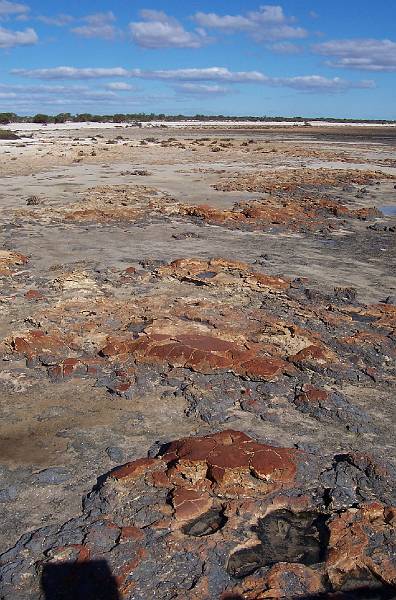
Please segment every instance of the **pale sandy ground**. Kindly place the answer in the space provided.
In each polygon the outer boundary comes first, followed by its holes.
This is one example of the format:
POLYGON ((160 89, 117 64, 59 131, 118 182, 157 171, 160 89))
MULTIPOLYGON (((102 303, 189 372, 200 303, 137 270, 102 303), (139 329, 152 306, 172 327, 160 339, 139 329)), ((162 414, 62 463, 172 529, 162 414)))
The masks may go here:
MULTIPOLYGON (((361 129, 353 127, 357 140, 350 141, 351 128, 345 133, 311 144, 311 134, 306 138, 307 128, 289 133, 275 131, 243 134, 230 131, 223 138, 232 138, 233 147, 215 154, 206 147, 198 146, 194 152, 186 140, 203 137, 217 139, 217 132, 170 132, 166 130, 142 131, 136 128, 96 128, 56 131, 53 126, 48 126, 26 142, 14 141, 0 146, 0 173, 2 177, 0 192, 3 220, 9 219, 12 210, 25 207, 28 196, 37 195, 51 207, 66 205, 76 200, 77 194, 95 185, 138 184, 156 188, 183 203, 204 204, 225 208, 260 195, 246 192, 218 192, 211 185, 235 173, 300 167, 319 168, 376 170, 380 173, 396 174, 395 136, 390 128, 381 128, 383 138, 379 143, 375 132, 360 141, 361 129), (187 147, 162 148, 158 143, 150 141, 144 146, 139 145, 142 139, 164 140, 174 136, 187 147), (259 139, 262 152, 248 151, 240 143, 247 139, 259 139), (135 169, 148 170, 150 175, 143 177, 120 174, 135 169), (349 162, 327 159, 333 154, 349 162), (314 156, 304 155, 312 149, 314 156), (117 143, 106 144, 109 139, 117 143)), ((354 285, 366 301, 379 300, 380 294, 391 294, 396 282, 387 270, 385 247, 370 255, 346 256, 348 244, 341 250, 329 252, 329 242, 318 236, 307 238, 299 234, 249 234, 206 226, 203 240, 188 239, 175 245, 168 242, 174 232, 186 229, 185 225, 175 223, 142 229, 135 228, 132 241, 128 230, 116 229, 121 245, 115 248, 111 241, 115 233, 111 226, 102 228, 99 239, 91 228, 82 241, 79 228, 69 228, 59 237, 56 229, 25 225, 12 233, 13 239, 21 252, 37 254, 34 239, 39 239, 40 268, 47 268, 51 263, 96 258, 99 249, 102 259, 117 266, 128 256, 172 259, 182 256, 230 254, 230 246, 247 260, 253 262, 263 253, 272 256, 268 268, 289 275, 313 276, 322 285, 354 285)), ((390 182, 354 201, 356 208, 367 206, 392 206, 395 201, 395 192, 390 182)), ((348 233, 341 230, 334 236, 348 238, 348 233)), ((196 225, 189 225, 188 230, 195 231, 196 225)))
MULTIPOLYGON (((306 127, 306 122, 312 127, 317 127, 348 128, 353 127, 362 128, 381 128, 396 127, 396 123, 383 124, 375 123, 329 122, 323 121, 319 123, 312 121, 301 122, 285 121, 250 122, 234 120, 231 126, 233 129, 250 127, 253 129, 294 127, 306 127)), ((111 123, 98 123, 87 122, 75 123, 70 122, 44 125, 33 123, 11 123, 3 127, 12 131, 41 131, 48 130, 57 131, 61 130, 90 129, 113 129, 115 125, 111 123)), ((184 129, 199 128, 206 127, 213 130, 217 128, 230 127, 230 121, 213 121, 213 122, 193 120, 186 120, 182 121, 170 121, 164 122, 160 121, 142 122, 141 127, 148 129, 157 128, 184 129)), ((116 126, 121 128, 131 127, 130 123, 118 123, 116 126)))

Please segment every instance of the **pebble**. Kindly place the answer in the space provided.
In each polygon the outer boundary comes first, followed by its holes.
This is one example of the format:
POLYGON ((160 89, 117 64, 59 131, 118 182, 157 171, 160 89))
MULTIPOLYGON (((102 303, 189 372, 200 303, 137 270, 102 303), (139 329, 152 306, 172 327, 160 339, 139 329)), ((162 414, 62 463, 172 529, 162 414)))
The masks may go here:
POLYGON ((106 453, 111 460, 116 463, 121 463, 124 459, 124 453, 122 449, 118 447, 110 447, 106 448, 106 453))
POLYGON ((35 478, 35 482, 42 485, 58 485, 64 483, 69 480, 71 476, 70 472, 63 467, 51 467, 38 473, 35 478))
POLYGON ((0 503, 3 503, 12 501, 16 499, 18 495, 18 491, 16 487, 17 486, 11 485, 6 488, 2 489, 0 489, 0 503))

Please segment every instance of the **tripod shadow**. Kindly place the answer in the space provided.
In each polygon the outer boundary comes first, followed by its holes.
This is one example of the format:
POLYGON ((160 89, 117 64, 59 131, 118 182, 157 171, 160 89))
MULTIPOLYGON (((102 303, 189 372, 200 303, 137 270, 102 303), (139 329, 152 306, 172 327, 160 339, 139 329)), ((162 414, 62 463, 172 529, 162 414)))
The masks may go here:
POLYGON ((74 562, 55 564, 48 564, 44 566, 41 583, 45 600, 121 600, 117 587, 116 581, 106 561, 88 561, 79 563, 74 562))

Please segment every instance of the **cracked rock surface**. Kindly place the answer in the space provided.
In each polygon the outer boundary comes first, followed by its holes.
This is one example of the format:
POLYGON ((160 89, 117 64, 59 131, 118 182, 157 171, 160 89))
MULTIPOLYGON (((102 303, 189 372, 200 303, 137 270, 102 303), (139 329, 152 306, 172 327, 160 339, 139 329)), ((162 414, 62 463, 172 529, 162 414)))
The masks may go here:
POLYGON ((320 456, 293 448, 277 447, 258 442, 242 432, 226 430, 212 435, 181 439, 162 446, 155 457, 142 458, 117 468, 101 479, 85 500, 82 515, 62 525, 49 526, 22 537, 15 547, 2 556, 2 595, 17 598, 42 598, 54 583, 56 567, 68 561, 71 586, 78 575, 78 567, 90 562, 109 565, 121 597, 138 599, 153 598, 270 598, 346 590, 351 581, 372 590, 372 597, 390 589, 396 582, 396 509, 383 503, 394 501, 394 480, 385 468, 362 456, 320 456), (349 501, 359 486, 359 499, 352 507, 349 501), (335 488, 326 486, 336 479, 335 488))
POLYGON ((23 147, 1 146, 0 235, 0 599, 21 600, 78 597, 99 600, 191 599, 256 600, 267 598, 396 598, 395 529, 395 328, 394 217, 388 209, 395 201, 394 137, 366 131, 367 144, 352 132, 231 131, 160 131, 155 137, 134 129, 115 130, 63 133, 46 130, 23 147))

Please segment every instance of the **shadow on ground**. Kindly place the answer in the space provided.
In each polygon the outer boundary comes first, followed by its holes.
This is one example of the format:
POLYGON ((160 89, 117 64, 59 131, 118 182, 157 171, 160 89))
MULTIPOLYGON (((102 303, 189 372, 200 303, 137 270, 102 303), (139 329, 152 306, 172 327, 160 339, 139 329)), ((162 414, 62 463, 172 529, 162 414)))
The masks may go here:
POLYGON ((48 564, 44 566, 42 577, 42 586, 45 600, 121 600, 117 588, 116 580, 112 574, 106 561, 89 561, 81 563, 75 563, 48 564))

